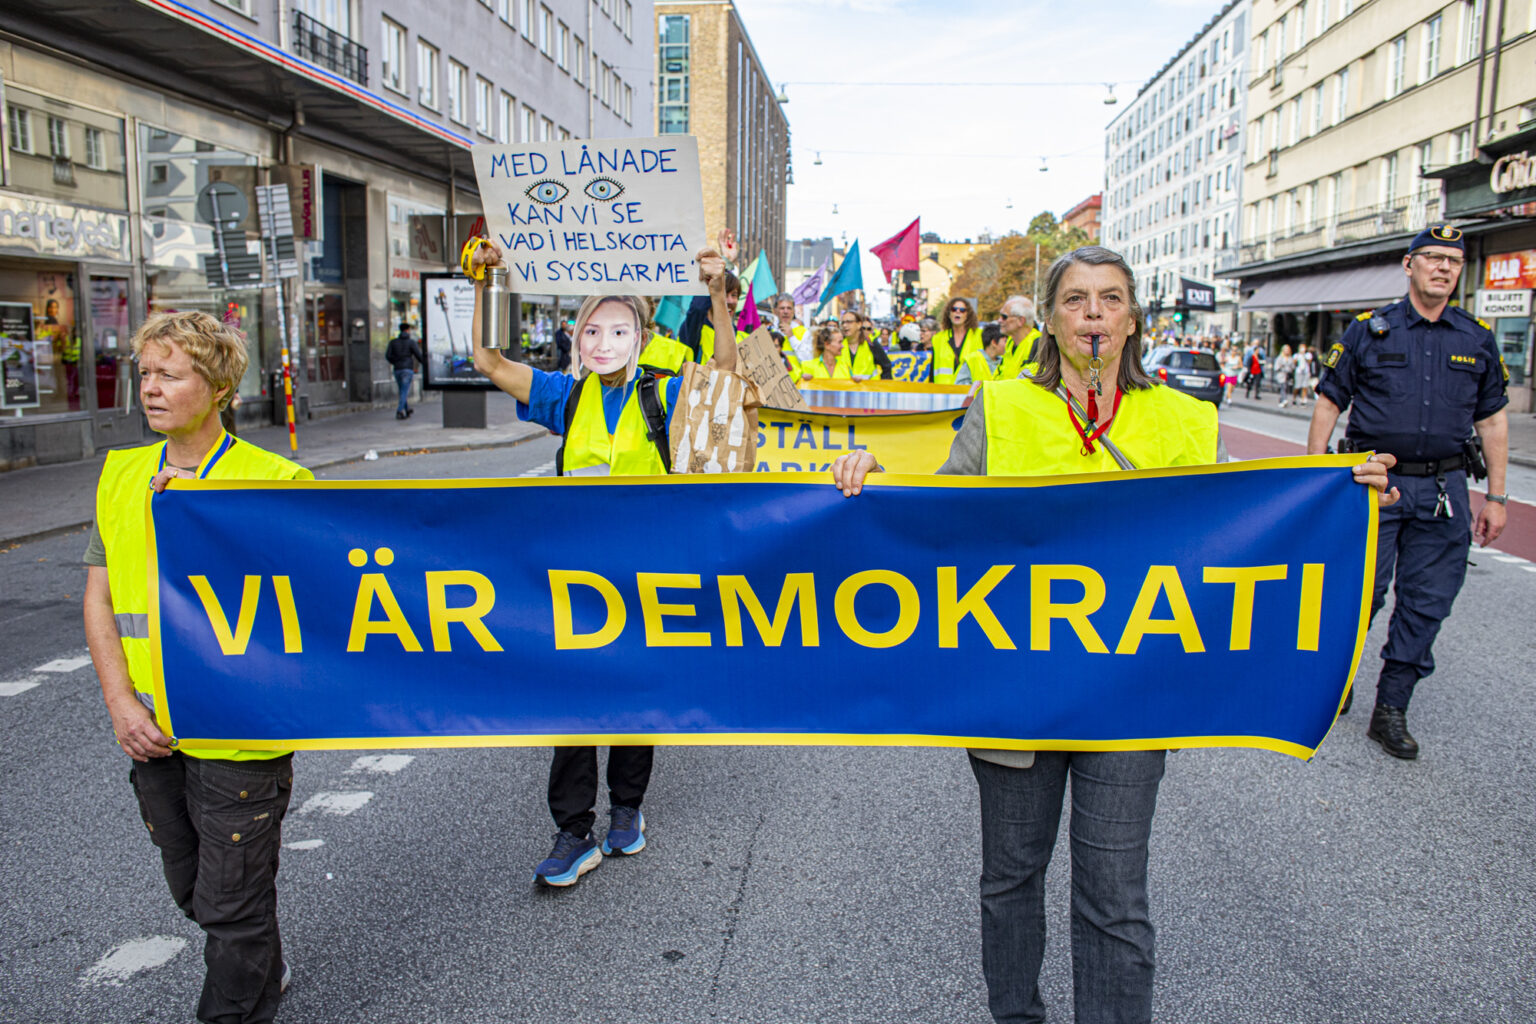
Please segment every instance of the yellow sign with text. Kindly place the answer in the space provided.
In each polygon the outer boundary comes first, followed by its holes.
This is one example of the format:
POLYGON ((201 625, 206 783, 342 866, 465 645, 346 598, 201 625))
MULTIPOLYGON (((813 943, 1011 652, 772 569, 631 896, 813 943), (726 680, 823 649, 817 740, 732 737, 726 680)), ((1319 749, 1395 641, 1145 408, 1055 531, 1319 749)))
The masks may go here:
POLYGON ((954 437, 965 415, 965 409, 907 414, 844 415, 824 413, 808 413, 766 408, 760 410, 757 455, 757 472, 814 472, 826 470, 837 457, 852 450, 869 449, 877 453, 886 472, 925 475, 934 474, 946 459, 954 437))

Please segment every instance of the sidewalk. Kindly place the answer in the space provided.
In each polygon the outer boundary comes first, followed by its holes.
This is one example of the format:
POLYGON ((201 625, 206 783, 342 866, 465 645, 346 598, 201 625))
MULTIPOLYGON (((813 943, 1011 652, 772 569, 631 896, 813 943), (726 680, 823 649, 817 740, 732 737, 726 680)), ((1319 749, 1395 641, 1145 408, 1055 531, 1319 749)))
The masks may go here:
MULTIPOLYGON (((487 429, 445 429, 442 425, 442 401, 437 393, 429 393, 408 421, 396 421, 393 406, 299 422, 297 429, 300 450, 294 460, 311 469, 359 460, 371 449, 380 455, 509 446, 547 433, 542 426, 517 421, 513 398, 498 392, 487 395, 487 429)), ((91 459, 0 473, 0 547, 88 525, 94 517, 94 495, 106 452, 101 452, 91 459)), ((279 455, 290 456, 287 426, 246 427, 239 436, 279 455)))
MULTIPOLYGON (((1509 413, 1509 460, 1513 464, 1536 468, 1536 413, 1509 413)), ((1310 420, 1313 408, 1311 404, 1300 407, 1289 405, 1283 408, 1278 405, 1279 395, 1267 390, 1262 401, 1245 398, 1239 388, 1234 391, 1233 407, 1253 410, 1295 419, 1310 420)), ((1335 437, 1341 436, 1343 426, 1347 421, 1347 412, 1340 420, 1340 429, 1335 431, 1335 437)))

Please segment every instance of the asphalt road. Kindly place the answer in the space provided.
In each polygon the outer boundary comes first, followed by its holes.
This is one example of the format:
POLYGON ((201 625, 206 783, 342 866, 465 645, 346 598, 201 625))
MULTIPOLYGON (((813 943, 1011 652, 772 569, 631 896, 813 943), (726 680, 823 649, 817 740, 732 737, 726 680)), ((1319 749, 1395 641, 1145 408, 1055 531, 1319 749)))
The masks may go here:
MULTIPOLYGON (((920 749, 662 748, 646 808, 651 845, 635 859, 609 861, 569 892, 537 891, 530 877, 553 832, 543 800, 547 750, 301 753, 280 880, 285 945, 296 974, 279 1022, 715 1021, 986 1022, 975 894, 980 857, 975 791, 963 753, 920 749)), ((1343 720, 1310 764, 1264 752, 1195 750, 1171 754, 1154 833, 1151 875, 1159 958, 1157 1019, 1172 1022, 1531 1022, 1536 1016, 1536 703, 1529 700, 1536 566, 1480 555, 1436 651, 1441 670, 1421 687, 1410 720, 1425 750, 1418 763, 1392 761, 1364 738, 1365 706, 1343 720)), ((80 633, 83 534, 70 534, 0 552, 0 825, 0 1022, 190 1021, 201 976, 200 935, 172 906, 137 814, 80 633)), ((396 457, 332 468, 327 477, 495 476, 548 473, 554 445, 543 437, 512 448, 396 457)), ((1042 981, 1053 1021, 1071 1020, 1066 851, 1061 847, 1048 882, 1052 937, 1042 981)), ((1361 683, 1370 693, 1385 615, 1368 643, 1361 683)))

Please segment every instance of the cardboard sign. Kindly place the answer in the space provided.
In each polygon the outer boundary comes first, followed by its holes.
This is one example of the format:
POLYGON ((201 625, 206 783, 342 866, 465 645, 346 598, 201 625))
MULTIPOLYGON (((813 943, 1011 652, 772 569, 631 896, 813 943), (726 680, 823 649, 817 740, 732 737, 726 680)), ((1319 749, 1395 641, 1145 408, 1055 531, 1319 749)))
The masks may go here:
POLYGON ((691 135, 649 138, 473 146, 472 155, 490 237, 501 247, 511 269, 509 285, 513 291, 561 295, 617 294, 692 295, 699 291, 694 254, 706 244, 697 143, 691 135))
POLYGON ((757 433, 749 428, 747 411, 760 405, 756 388, 751 380, 736 373, 717 369, 712 363, 705 366, 690 362, 683 367, 681 388, 670 434, 672 472, 700 474, 752 472, 755 467, 757 433))
POLYGON ((796 388, 780 356, 780 350, 769 331, 764 327, 760 327, 746 339, 738 344, 738 352, 743 371, 756 385, 764 405, 773 408, 805 411, 808 407, 804 398, 796 388))

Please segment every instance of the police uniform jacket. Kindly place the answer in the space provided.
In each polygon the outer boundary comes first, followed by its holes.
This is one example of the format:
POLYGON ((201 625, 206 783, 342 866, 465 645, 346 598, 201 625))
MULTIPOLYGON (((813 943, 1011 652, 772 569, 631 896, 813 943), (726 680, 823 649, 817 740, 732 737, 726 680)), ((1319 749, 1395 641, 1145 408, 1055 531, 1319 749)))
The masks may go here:
MULTIPOLYGON (((1463 442, 1474 434, 1473 424, 1495 414, 1507 404, 1506 376, 1491 329, 1459 307, 1447 306, 1438 321, 1425 320, 1406 298, 1355 320, 1325 357, 1317 390, 1342 410, 1351 409, 1345 435, 1360 450, 1390 452, 1402 463, 1426 463, 1460 456, 1463 442)), ((1424 518, 1431 516, 1439 489, 1434 476, 1405 476, 1392 473, 1392 484, 1399 487, 1406 499, 1400 514, 1424 518)), ((1470 517, 1463 470, 1446 473, 1447 488, 1457 518, 1470 517)))

